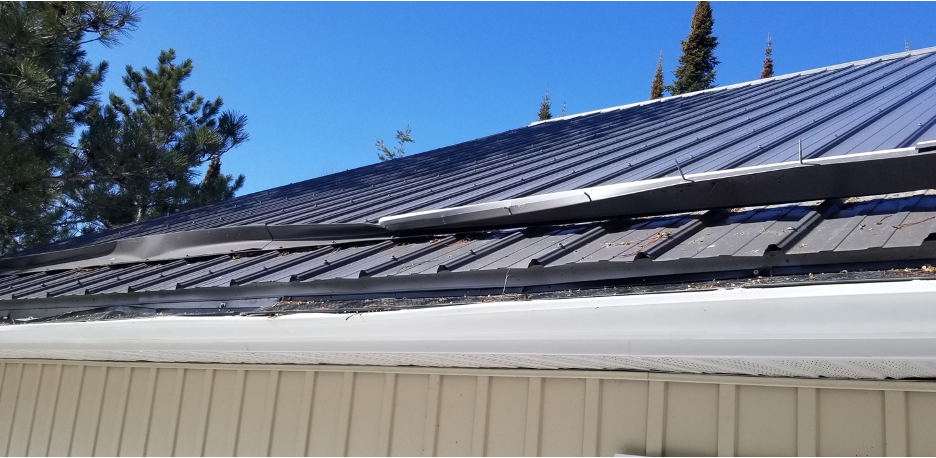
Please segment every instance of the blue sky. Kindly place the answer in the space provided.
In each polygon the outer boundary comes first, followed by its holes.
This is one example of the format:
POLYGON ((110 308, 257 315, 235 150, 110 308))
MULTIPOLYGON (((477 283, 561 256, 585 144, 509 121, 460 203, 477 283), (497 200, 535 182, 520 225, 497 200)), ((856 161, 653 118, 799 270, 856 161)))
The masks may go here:
MULTIPOLYGON (((118 47, 89 46, 89 58, 112 64, 103 92, 124 94, 120 81, 125 65, 154 67, 160 50, 174 47, 180 59, 193 58, 195 69, 186 87, 208 97, 223 96, 225 107, 248 115, 251 141, 224 156, 222 171, 247 175, 244 194, 377 162, 375 135, 391 143, 395 131, 410 126, 416 143, 407 145, 407 154, 417 153, 527 125, 534 120, 548 81, 555 116, 565 100, 569 114, 646 100, 659 51, 663 51, 667 84, 680 54, 679 42, 687 33, 695 2, 403 3, 154 2, 136 4, 143 8, 141 26, 118 47)), ((717 85, 728 85, 758 78, 767 32, 773 36, 775 71, 777 75, 903 51, 905 38, 913 50, 936 45, 931 30, 936 4, 928 2, 908 3, 717 2, 712 4, 718 45, 717 85)))

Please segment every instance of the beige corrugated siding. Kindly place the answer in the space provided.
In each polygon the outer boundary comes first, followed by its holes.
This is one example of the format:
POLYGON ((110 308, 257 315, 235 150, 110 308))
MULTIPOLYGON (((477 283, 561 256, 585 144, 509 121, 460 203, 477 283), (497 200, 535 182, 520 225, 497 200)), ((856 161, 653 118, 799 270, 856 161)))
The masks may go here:
POLYGON ((131 364, 0 360, 0 453, 7 455, 412 455, 421 456, 544 455, 784 455, 936 455, 936 383, 924 382, 807 380, 614 372, 281 366, 131 364))

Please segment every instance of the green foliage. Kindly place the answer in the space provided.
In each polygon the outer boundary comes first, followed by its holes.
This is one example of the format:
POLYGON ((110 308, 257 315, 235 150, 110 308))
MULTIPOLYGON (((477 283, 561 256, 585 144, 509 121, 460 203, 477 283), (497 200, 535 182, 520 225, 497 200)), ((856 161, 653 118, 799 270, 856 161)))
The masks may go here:
POLYGON ((404 148, 404 144, 408 142, 416 143, 411 137, 410 125, 403 131, 397 131, 395 137, 399 143, 392 151, 386 146, 383 140, 375 137, 376 142, 374 147, 378 149, 378 156, 381 161, 387 161, 401 157, 405 154, 404 148))
POLYGON ((108 66, 106 62, 95 65, 88 61, 82 46, 95 41, 109 47, 137 27, 139 13, 126 2, 0 2, 0 255, 85 232, 112 227, 232 197, 245 178, 220 174, 221 155, 247 140, 246 117, 232 112, 221 112, 222 99, 207 100, 180 87, 193 71, 190 59, 177 66, 173 50, 161 53, 157 70, 135 71, 129 66, 123 82, 133 95, 129 102, 113 94, 104 106, 97 96, 108 66), (198 167, 208 166, 204 177, 198 182, 198 167))
POLYGON ((678 59, 679 64, 674 73, 675 81, 667 88, 671 94, 676 95, 707 89, 714 87, 716 74, 715 67, 719 62, 714 55, 714 51, 718 44, 716 37, 712 35, 714 22, 710 5, 708 1, 699 1, 696 5, 691 23, 690 31, 685 40, 681 40, 682 55, 678 59))
POLYGON ((247 140, 247 117, 231 111, 221 111, 223 100, 219 97, 209 101, 192 91, 183 91, 182 84, 191 76, 193 65, 190 58, 177 65, 174 49, 161 52, 156 69, 144 67, 138 72, 128 65, 122 81, 132 96, 129 102, 111 92, 108 105, 92 104, 87 114, 88 129, 82 133, 77 154, 71 156, 66 169, 67 183, 65 190, 67 209, 85 221, 84 232, 131 223, 233 197, 235 191, 243 185, 244 177, 220 174, 221 156, 247 140), (207 170, 199 183, 197 169, 206 164, 207 170))
POLYGON ((545 94, 542 101, 540 107, 538 114, 538 120, 541 121, 547 120, 552 118, 551 110, 551 106, 549 94, 549 87, 547 82, 545 94))
POLYGON ((772 51, 771 40, 770 34, 768 33, 765 52, 765 58, 763 62, 762 69, 760 76, 761 79, 765 78, 769 78, 774 75, 772 55, 772 51))
POLYGON ((70 234, 77 223, 59 202, 63 186, 69 180, 63 173, 75 151, 69 140, 85 123, 107 68, 106 61, 94 66, 87 60, 82 45, 96 41, 107 46, 116 44, 121 36, 135 29, 139 19, 136 11, 127 3, 105 2, 1 2, 0 7, 0 254, 42 244, 70 234))
POLYGON ((663 73, 663 65, 662 50, 659 56, 658 61, 652 82, 650 92, 650 100, 662 98, 664 94, 663 73))

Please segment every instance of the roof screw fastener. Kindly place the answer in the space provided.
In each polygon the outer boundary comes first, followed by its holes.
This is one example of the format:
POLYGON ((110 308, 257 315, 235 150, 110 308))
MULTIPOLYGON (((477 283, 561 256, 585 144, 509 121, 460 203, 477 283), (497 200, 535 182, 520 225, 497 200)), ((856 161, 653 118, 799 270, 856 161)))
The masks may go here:
POLYGON ((223 302, 219 304, 218 310, 224 310, 226 307, 226 303, 223 302))
POLYGON ((754 269, 753 271, 753 275, 760 275, 760 273, 759 269, 754 269))

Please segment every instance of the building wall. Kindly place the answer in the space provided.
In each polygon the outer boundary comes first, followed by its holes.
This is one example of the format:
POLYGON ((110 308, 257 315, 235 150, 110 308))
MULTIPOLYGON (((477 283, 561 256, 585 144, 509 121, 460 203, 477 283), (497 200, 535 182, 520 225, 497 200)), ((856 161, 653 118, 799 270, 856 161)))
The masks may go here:
POLYGON ((486 455, 803 455, 936 455, 936 382, 806 380, 613 372, 397 368, 118 363, 0 360, 0 454, 7 455, 486 455))

